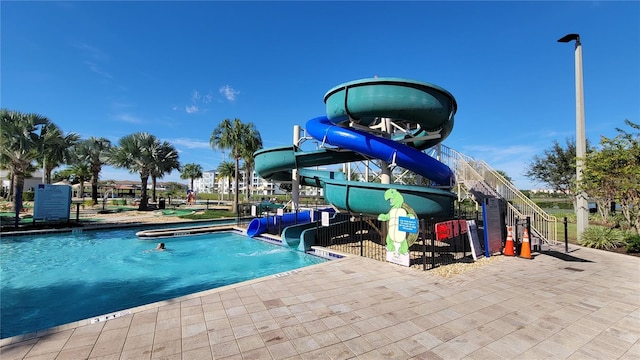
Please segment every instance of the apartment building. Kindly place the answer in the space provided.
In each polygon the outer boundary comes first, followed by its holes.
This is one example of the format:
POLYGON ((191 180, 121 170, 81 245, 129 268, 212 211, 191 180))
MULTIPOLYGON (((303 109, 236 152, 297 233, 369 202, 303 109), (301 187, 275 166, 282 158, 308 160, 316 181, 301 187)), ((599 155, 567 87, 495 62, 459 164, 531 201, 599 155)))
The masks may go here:
MULTIPOLYGON (((225 194, 230 193, 234 193, 234 183, 232 179, 230 186, 228 178, 219 177, 215 170, 204 171, 202 178, 194 179, 194 189, 196 193, 220 193, 225 194)), ((244 176, 244 170, 240 170, 241 180, 239 183, 239 189, 241 193, 246 193, 247 189, 251 195, 260 195, 264 196, 279 195, 286 193, 280 187, 278 183, 263 179, 254 171, 252 174, 251 188, 249 188, 247 177, 244 176)), ((303 186, 300 190, 300 195, 315 196, 323 196, 322 188, 303 186)))

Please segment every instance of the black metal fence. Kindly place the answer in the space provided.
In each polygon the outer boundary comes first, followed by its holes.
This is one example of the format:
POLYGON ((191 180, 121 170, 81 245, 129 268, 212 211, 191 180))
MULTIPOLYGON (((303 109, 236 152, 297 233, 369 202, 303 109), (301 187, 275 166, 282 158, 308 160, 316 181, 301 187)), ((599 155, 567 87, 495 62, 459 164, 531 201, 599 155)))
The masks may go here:
MULTIPOLYGON (((316 235, 316 245, 340 252, 362 256, 386 262, 387 251, 386 246, 386 238, 382 235, 387 233, 388 222, 380 221, 376 218, 360 214, 356 215, 350 214, 337 214, 335 219, 330 226, 319 228, 316 235)), ((427 270, 435 268, 439 266, 462 262, 472 261, 472 255, 467 230, 458 229, 458 235, 441 241, 436 239, 436 223, 454 219, 419 219, 418 239, 409 247, 410 261, 411 267, 427 270)), ((466 220, 466 217, 459 217, 454 220, 466 220)))
MULTIPOLYGON (((322 226, 319 221, 317 225, 315 245, 339 252, 361 256, 381 261, 387 261, 386 235, 388 231, 388 222, 379 220, 375 217, 361 214, 338 213, 331 217, 330 226, 322 226)), ((469 238, 466 229, 458 228, 455 236, 439 241, 436 236, 436 224, 445 221, 474 219, 480 230, 482 226, 482 219, 479 212, 464 213, 458 210, 455 217, 445 218, 423 218, 419 219, 418 237, 409 249, 411 267, 428 270, 444 265, 460 262, 468 262, 473 260, 469 238)), ((283 225, 281 216, 276 215, 275 211, 265 211, 260 215, 267 218, 267 225, 266 232, 275 235, 280 235, 286 226, 294 225, 290 222, 283 225)), ((239 210, 238 223, 245 219, 239 210)), ((481 247, 483 243, 482 239, 482 231, 478 231, 481 247)), ((462 226, 460 222, 455 226, 462 226)), ((318 214, 315 215, 317 221, 318 214)))

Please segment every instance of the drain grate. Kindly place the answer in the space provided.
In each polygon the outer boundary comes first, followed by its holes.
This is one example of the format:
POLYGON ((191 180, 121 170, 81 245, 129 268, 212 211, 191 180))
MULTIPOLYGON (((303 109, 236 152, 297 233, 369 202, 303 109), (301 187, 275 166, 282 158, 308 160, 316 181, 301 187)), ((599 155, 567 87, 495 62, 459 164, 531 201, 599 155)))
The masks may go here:
POLYGON ((583 269, 579 269, 571 267, 565 267, 564 269, 572 271, 580 272, 584 271, 583 269))
POLYGON ((131 313, 129 310, 125 310, 120 312, 109 314, 94 318, 91 319, 90 322, 92 324, 99 322, 100 322, 117 318, 121 316, 128 315, 131 313))

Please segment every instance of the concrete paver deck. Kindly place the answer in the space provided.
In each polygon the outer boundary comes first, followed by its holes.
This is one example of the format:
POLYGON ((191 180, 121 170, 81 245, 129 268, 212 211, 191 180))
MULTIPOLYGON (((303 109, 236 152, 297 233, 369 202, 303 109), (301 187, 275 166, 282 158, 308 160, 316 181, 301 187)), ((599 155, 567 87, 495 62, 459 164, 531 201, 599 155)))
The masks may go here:
POLYGON ((640 359, 640 258, 585 248, 578 248, 568 256, 537 255, 533 260, 505 257, 452 278, 364 258, 350 257, 290 272, 132 309, 131 314, 92 324, 80 322, 32 334, 0 340, 0 356, 3 360, 18 359, 394 359, 640 359))

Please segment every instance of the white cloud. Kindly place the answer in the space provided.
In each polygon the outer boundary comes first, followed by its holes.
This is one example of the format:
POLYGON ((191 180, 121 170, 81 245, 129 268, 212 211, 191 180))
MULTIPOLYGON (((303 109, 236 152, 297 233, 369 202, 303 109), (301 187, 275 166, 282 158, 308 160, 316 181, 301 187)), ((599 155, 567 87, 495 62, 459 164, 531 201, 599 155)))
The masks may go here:
POLYGON ((115 119, 121 121, 130 123, 139 124, 144 122, 143 120, 133 115, 129 114, 119 114, 114 116, 115 119))
POLYGON ((212 92, 207 93, 209 94, 203 96, 202 98, 202 102, 206 104, 207 103, 211 102, 213 100, 214 96, 212 92))
POLYGON ((202 95, 198 90, 194 90, 191 95, 191 105, 186 105, 184 110, 188 113, 195 113, 206 112, 206 109, 201 108, 201 104, 207 104, 213 100, 214 96, 212 92, 210 92, 206 95, 202 95))
POLYGON ((240 92, 234 89, 230 86, 229 85, 225 85, 221 87, 220 87, 219 91, 227 100, 232 102, 236 100, 236 94, 237 96, 240 92))
POLYGON ((101 61, 105 61, 109 59, 109 56, 104 52, 98 48, 85 43, 80 43, 72 45, 79 49, 88 57, 95 60, 101 61))
POLYGON ((83 63, 89 68, 89 70, 101 76, 109 79, 113 78, 111 74, 103 69, 102 65, 109 61, 109 56, 99 48, 90 45, 85 43, 74 43, 70 45, 80 50, 80 56, 84 59, 83 63))
POLYGON ((205 141, 185 138, 176 138, 178 139, 174 139, 168 140, 168 141, 177 146, 186 148, 191 149, 211 149, 209 142, 205 141))
POLYGON ((85 61, 84 63, 86 64, 89 69, 89 70, 102 76, 106 78, 111 79, 113 78, 110 74, 105 71, 104 71, 97 65, 96 64, 89 61, 85 61))
POLYGON ((194 90, 192 94, 192 102, 195 103, 200 99, 200 94, 198 90, 194 90))

